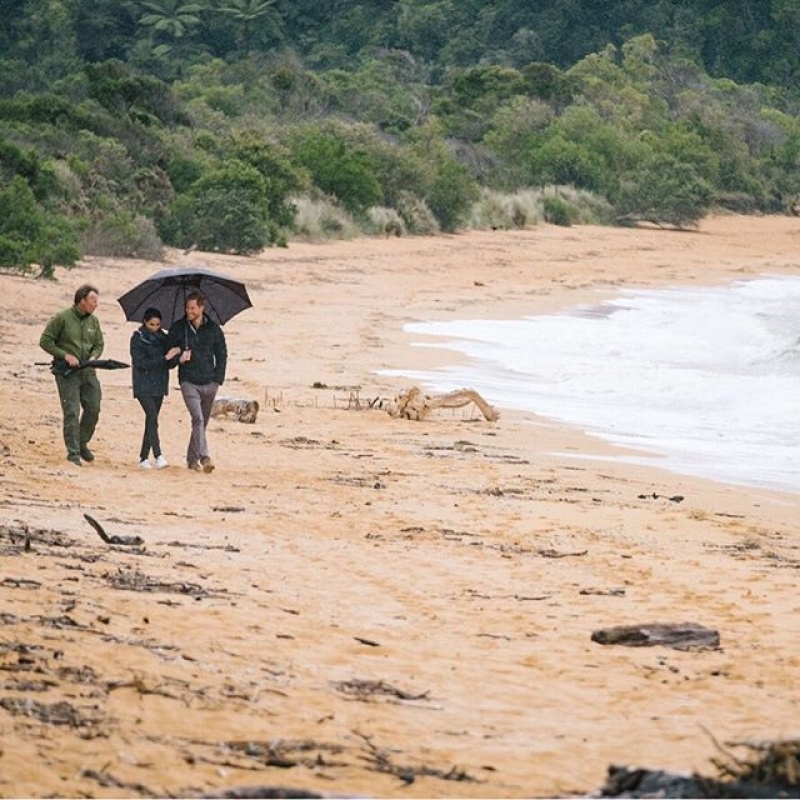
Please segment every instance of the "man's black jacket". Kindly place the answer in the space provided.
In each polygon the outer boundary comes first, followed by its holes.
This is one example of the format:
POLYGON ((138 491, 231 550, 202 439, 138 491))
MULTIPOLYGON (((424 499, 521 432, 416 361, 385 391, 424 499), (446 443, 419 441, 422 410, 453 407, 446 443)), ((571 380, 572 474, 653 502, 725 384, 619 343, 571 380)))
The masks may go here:
POLYGON ((177 346, 183 350, 190 349, 192 353, 190 360, 185 363, 180 363, 178 369, 179 383, 188 382, 201 385, 213 382, 220 385, 224 384, 227 362, 227 348, 224 333, 221 327, 204 314, 202 325, 197 330, 185 317, 173 323, 169 330, 166 349, 177 346))

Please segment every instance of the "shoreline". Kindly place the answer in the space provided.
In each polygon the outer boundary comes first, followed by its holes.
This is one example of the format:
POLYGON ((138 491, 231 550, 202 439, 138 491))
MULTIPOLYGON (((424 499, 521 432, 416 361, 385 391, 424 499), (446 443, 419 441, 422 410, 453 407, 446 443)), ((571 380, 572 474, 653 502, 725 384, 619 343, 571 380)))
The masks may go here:
POLYGON ((800 432, 788 418, 780 439, 763 436, 792 407, 797 379, 789 373, 759 369, 785 353, 794 331, 788 320, 800 282, 795 275, 760 274, 730 281, 695 290, 672 285, 644 290, 622 287, 601 303, 571 305, 552 314, 525 315, 518 318, 461 318, 404 325, 412 351, 434 351, 440 356, 426 370, 410 367, 383 371, 384 376, 419 382, 426 392, 446 392, 471 385, 499 410, 514 410, 548 419, 552 425, 571 425, 612 448, 603 459, 660 468, 674 474, 708 479, 722 484, 800 495, 800 484, 790 454, 800 432), (698 397, 715 396, 718 380, 735 381, 739 391, 719 393, 722 415, 733 427, 721 424, 698 397), (615 330, 611 314, 618 310, 638 312, 635 331, 625 322, 615 330), (740 370, 739 347, 749 347, 767 362, 756 360, 740 370), (716 339, 707 338, 698 327, 713 316, 716 339), (681 353, 688 335, 698 350, 697 358, 681 353), (657 394, 647 390, 647 375, 652 375, 660 389, 657 394), (627 345, 633 337, 650 357, 645 357, 627 345), (774 396, 759 392, 761 380, 769 380, 774 396), (705 364, 702 353, 718 353, 713 365, 705 364), (663 404, 663 389, 677 400, 668 407, 663 404), (704 420, 702 429, 690 421, 695 412, 704 420), (603 367, 609 356, 623 365, 603 367), (726 317, 727 305, 736 304, 736 314, 726 317), (748 409, 736 398, 754 398, 748 409), (773 332, 764 340, 758 325, 773 332), (636 305, 636 297, 646 297, 647 306, 636 305), (729 326, 728 336, 720 338, 719 331, 729 326), (775 397, 791 398, 776 405, 775 397), (598 402, 603 412, 590 410, 598 402), (736 441, 750 443, 744 450, 736 441))
POLYGON ((425 423, 394 419, 364 401, 395 396, 409 381, 378 374, 411 359, 425 370, 443 354, 412 347, 404 322, 554 311, 630 286, 708 285, 774 271, 796 275, 800 225, 792 218, 716 217, 695 232, 543 226, 519 232, 478 232, 446 237, 298 244, 251 258, 171 252, 165 264, 118 259, 88 259, 53 283, 0 274, 0 361, 9 379, 0 384, 0 549, 4 566, 0 703, 4 793, 15 796, 191 796, 245 786, 282 786, 348 796, 415 797, 569 796, 598 790, 611 763, 708 774, 719 742, 797 737, 796 716, 786 701, 798 676, 797 497, 672 474, 661 469, 587 460, 613 448, 573 427, 509 410, 495 424, 463 411, 434 413, 425 423), (125 370, 101 375, 104 397, 91 465, 74 469, 64 460, 57 396, 37 343, 43 324, 84 280, 99 284, 106 356, 125 359, 131 330, 114 298, 160 268, 196 263, 246 281, 254 306, 228 323, 229 375, 219 395, 260 400, 256 424, 214 419, 208 429, 216 472, 197 475, 181 464, 189 425, 174 379, 160 418, 169 470, 137 471, 142 419, 125 370), (603 626, 656 622, 696 622, 720 631, 721 648, 699 651, 598 645, 590 635, 603 626), (87 512, 113 533, 142 536, 141 551, 104 545, 82 518, 87 512))

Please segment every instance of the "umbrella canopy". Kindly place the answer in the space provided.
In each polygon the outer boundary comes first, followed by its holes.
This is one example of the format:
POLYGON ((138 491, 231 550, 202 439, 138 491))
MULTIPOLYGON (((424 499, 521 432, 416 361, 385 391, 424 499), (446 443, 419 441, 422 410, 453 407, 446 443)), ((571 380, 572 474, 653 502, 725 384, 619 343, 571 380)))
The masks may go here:
POLYGON ((220 274, 206 269, 189 267, 159 271, 118 298, 127 320, 141 322, 145 311, 152 307, 160 310, 163 327, 168 328, 177 320, 184 316, 186 296, 193 291, 200 291, 205 298, 205 313, 218 324, 223 325, 238 313, 252 306, 245 284, 220 274))

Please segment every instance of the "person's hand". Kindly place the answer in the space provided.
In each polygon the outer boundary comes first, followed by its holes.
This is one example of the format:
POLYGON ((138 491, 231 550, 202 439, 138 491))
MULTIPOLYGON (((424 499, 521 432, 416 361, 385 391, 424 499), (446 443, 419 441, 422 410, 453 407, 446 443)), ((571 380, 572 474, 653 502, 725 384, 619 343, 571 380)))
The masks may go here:
POLYGON ((165 360, 171 360, 181 352, 181 348, 178 346, 174 346, 167 351, 165 355, 165 360))
POLYGON ((80 362, 78 358, 71 354, 65 354, 64 359, 70 367, 76 367, 80 365, 80 362))
POLYGON ((191 360, 191 350, 187 349, 182 352, 180 358, 180 363, 185 363, 191 360))

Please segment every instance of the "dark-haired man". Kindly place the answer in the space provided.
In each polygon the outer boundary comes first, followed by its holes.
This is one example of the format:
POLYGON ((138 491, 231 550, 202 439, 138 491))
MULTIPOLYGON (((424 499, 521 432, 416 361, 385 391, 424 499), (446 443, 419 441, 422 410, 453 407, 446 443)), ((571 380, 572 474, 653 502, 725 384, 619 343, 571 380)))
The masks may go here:
MULTIPOLYGON (((40 338, 40 346, 56 360, 64 361, 70 367, 77 367, 82 362, 99 358, 103 351, 104 341, 99 321, 94 314, 99 302, 99 290, 91 284, 84 284, 75 291, 73 305, 55 314, 48 322, 40 338)), ((63 436, 67 451, 67 460, 80 467, 82 459, 90 463, 95 458, 88 445, 94 433, 100 412, 102 394, 100 384, 94 368, 85 368, 65 375, 57 369, 53 370, 59 395, 63 417, 63 436)))
POLYGON ((205 299, 200 292, 191 292, 185 298, 185 316, 170 326, 166 348, 179 347, 182 352, 179 359, 178 378, 182 395, 191 418, 191 434, 187 451, 187 465, 189 469, 210 473, 215 467, 210 456, 206 433, 215 397, 219 388, 224 383, 227 361, 227 346, 222 328, 205 314, 205 299))

